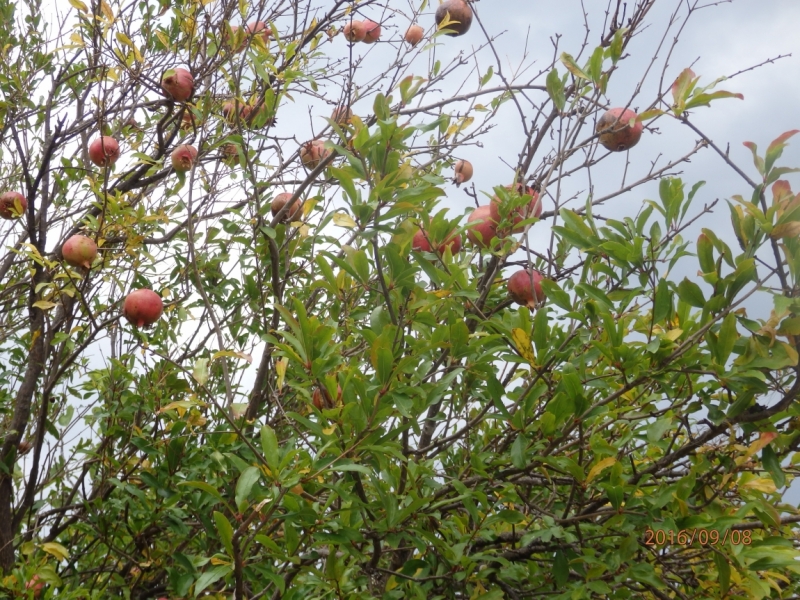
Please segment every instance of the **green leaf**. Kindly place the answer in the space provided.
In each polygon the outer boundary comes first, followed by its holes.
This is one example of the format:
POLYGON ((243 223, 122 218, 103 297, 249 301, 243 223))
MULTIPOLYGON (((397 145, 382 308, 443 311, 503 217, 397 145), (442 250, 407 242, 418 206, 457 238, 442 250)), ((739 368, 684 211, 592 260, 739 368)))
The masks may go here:
POLYGON ((565 586, 569 578, 569 563, 565 554, 560 550, 556 550, 553 566, 553 575, 557 586, 561 587, 565 586))
POLYGON ((764 467, 771 476, 775 484, 776 488, 783 488, 786 482, 785 476, 781 467, 780 460, 771 445, 767 445, 762 451, 762 463, 764 467))
POLYGON ((213 515, 217 530, 221 540, 229 556, 233 557, 234 553, 233 552, 232 540, 233 536, 233 529, 226 517, 221 513, 217 511, 214 511, 213 515))
POLYGON ((699 308, 703 308, 706 303, 704 296, 700 287, 695 283, 686 278, 678 286, 677 291, 679 298, 691 306, 699 308))
POLYGON ((724 597, 727 593, 730 587, 730 581, 731 571, 730 566, 725 555, 720 552, 713 552, 712 554, 717 570, 717 579, 719 583, 721 593, 724 597))
POLYGON ((565 93, 563 83, 555 67, 548 75, 546 79, 546 88, 555 106, 559 112, 563 111, 566 103, 565 93))
POLYGON ((232 567, 229 565, 218 565, 200 576, 195 584, 194 592, 194 596, 197 597, 209 586, 226 576, 232 571, 232 567))
POLYGON ((191 487, 202 491, 216 498, 221 501, 223 500, 222 496, 217 489, 208 484, 204 482, 198 481, 184 481, 177 484, 178 486, 182 486, 191 487))
POLYGON ((717 354, 718 364, 724 366, 730 355, 739 336, 738 335, 736 325, 736 317, 734 313, 730 312, 725 317, 720 328, 718 339, 717 354))
POLYGON ((263 425, 260 431, 261 447, 268 465, 273 477, 277 479, 279 474, 279 449, 276 435, 273 429, 268 425, 263 425))
POLYGON ((569 53, 563 52, 560 59, 569 72, 577 78, 581 79, 590 80, 591 78, 588 74, 583 71, 577 64, 574 59, 569 53))
POLYGON ((259 479, 261 472, 257 467, 251 466, 241 474, 237 483, 235 494, 235 502, 240 512, 244 512, 244 511, 248 504, 248 498, 253 486, 259 479))

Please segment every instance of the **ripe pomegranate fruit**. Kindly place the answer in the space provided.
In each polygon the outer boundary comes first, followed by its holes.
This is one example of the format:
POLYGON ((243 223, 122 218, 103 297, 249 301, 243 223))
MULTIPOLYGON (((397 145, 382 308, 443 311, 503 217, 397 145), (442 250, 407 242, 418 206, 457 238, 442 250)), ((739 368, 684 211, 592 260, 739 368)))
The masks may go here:
POLYGON ((27 200, 25 196, 18 192, 5 192, 0 197, 0 217, 7 220, 19 218, 24 215, 27 209, 27 200))
POLYGON ((123 307, 123 314, 129 322, 137 327, 149 326, 156 322, 160 317, 163 311, 163 303, 161 297, 156 293, 149 289, 143 288, 131 292, 125 299, 123 307))
POLYGON ((118 142, 112 137, 106 136, 100 136, 91 142, 89 149, 89 157, 92 162, 97 165, 103 167, 112 165, 116 162, 120 155, 120 150, 118 142))
POLYGON ((329 155, 330 151, 324 147, 324 142, 321 140, 313 140, 304 144, 300 150, 300 158, 304 165, 309 169, 313 169, 317 167, 323 159, 324 159, 329 155))
POLYGON ((364 43, 371 44, 375 42, 380 38, 381 32, 381 25, 369 19, 365 19, 363 23, 364 23, 365 31, 364 43))
POLYGON ((82 235, 73 235, 62 245, 62 255, 65 261, 70 265, 74 267, 83 267, 87 269, 91 268, 92 263, 96 257, 98 251, 96 243, 89 237, 82 235))
POLYGON ((435 15, 435 20, 438 27, 445 20, 445 16, 449 15, 449 20, 452 22, 445 27, 450 31, 446 34, 453 37, 465 34, 470 28, 473 16, 472 10, 465 0, 445 0, 437 9, 435 15))
POLYGON ((171 154, 171 163, 174 170, 180 172, 190 171, 198 154, 197 149, 191 145, 184 144, 176 147, 171 154))
POLYGON ((364 41, 367 33, 365 23, 361 21, 353 20, 346 23, 343 29, 343 34, 346 39, 352 43, 364 41))
POLYGON ((412 24, 405 33, 404 40, 412 46, 416 46, 424 37, 424 29, 420 26, 416 24, 412 24))
POLYGON ((483 205, 476 208, 470 215, 468 219, 468 223, 473 223, 477 222, 477 225, 469 229, 467 235, 471 242, 480 248, 488 248, 493 238, 498 237, 497 222, 492 216, 492 210, 490 205, 483 205))
POLYGON ((260 36, 266 46, 272 33, 270 28, 262 21, 256 21, 247 24, 245 28, 246 35, 260 36))
MULTIPOLYGON (((436 241, 430 239, 424 231, 420 228, 414 236, 412 243, 412 250, 430 252, 432 251, 431 241, 436 241)), ((462 246, 462 239, 460 234, 451 234, 447 240, 439 244, 437 249, 440 254, 444 254, 446 248, 449 246, 452 254, 459 252, 462 246)))
MULTIPOLYGON (((539 195, 531 186, 524 186, 519 183, 515 186, 507 185, 506 189, 511 190, 516 186, 516 192, 520 195, 531 196, 531 200, 527 206, 518 207, 514 209, 513 224, 513 233, 518 233, 524 230, 524 227, 517 227, 518 224, 525 219, 534 217, 539 218, 543 210, 539 195)), ((494 196, 491 201, 492 218, 498 222, 501 221, 499 208, 500 204, 500 197, 494 196)))
POLYGON ((457 184, 465 183, 471 179, 473 175, 473 166, 469 161, 463 160, 458 160, 454 167, 455 175, 454 179, 457 184))
POLYGON ((176 101, 183 102, 189 99, 193 92, 194 82, 192 74, 187 69, 180 68, 170 69, 163 73, 161 81, 161 86, 165 96, 176 101))
POLYGON ((514 301, 519 304, 534 308, 545 299, 545 296, 541 284, 543 277, 538 271, 531 269, 523 269, 514 273, 508 280, 507 287, 509 294, 514 301))
POLYGON ((630 149, 638 143, 643 131, 643 123, 634 120, 639 116, 631 109, 613 108, 604 113, 596 124, 596 133, 599 133, 599 143, 612 152, 620 152, 630 149))
POLYGON ((37 573, 26 583, 25 590, 32 590, 34 598, 40 598, 43 590, 46 584, 45 581, 41 580, 41 579, 37 573))
POLYGON ((312 397, 312 402, 318 410, 333 408, 336 406, 341 406, 342 402, 342 390, 341 386, 337 384, 337 396, 335 404, 327 389, 323 387, 315 387, 312 397))
POLYGON ((353 114, 352 110, 348 107, 344 106, 337 106, 333 111, 331 115, 331 120, 341 126, 349 124, 351 117, 352 119, 353 114))
POLYGON ((232 143, 229 143, 222 146, 221 151, 222 158, 223 162, 229 166, 235 166, 239 160, 238 149, 236 145, 232 143))
MULTIPOLYGON (((298 220, 303 215, 303 203, 298 197, 292 204, 290 208, 285 212, 281 220, 283 222, 289 222, 298 220)), ((279 212, 290 200, 293 194, 287 192, 276 195, 271 204, 271 211, 273 216, 276 216, 279 212)))

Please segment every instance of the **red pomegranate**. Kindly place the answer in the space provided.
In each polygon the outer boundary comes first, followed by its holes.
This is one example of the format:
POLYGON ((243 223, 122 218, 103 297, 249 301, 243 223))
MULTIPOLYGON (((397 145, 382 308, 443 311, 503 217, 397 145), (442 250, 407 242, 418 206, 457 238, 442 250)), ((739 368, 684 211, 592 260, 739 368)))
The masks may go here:
POLYGON ((449 36, 459 36, 465 34, 470 28, 473 16, 472 10, 465 0, 445 0, 437 9, 435 15, 435 20, 438 28, 448 15, 451 22, 446 27, 449 36))
POLYGON ((364 23, 365 31, 364 43, 371 44, 375 42, 380 38, 381 32, 381 25, 369 19, 365 19, 363 23, 364 23))
POLYGON ((39 599, 46 584, 39 576, 40 575, 36 574, 26 583, 25 589, 33 591, 34 598, 39 599))
POLYGON ((473 175, 473 166, 468 160, 458 160, 454 167, 455 175, 454 179, 457 184, 465 183, 471 179, 473 175))
MULTIPOLYGON (((524 193, 523 190, 523 185, 518 183, 516 186, 516 192, 520 195, 531 196, 531 200, 527 206, 518 207, 514 209, 513 226, 513 232, 518 233, 524 230, 524 227, 516 227, 520 222, 528 218, 540 218, 543 209, 538 192, 529 186, 524 186, 524 193)), ((494 196, 491 201, 492 215, 493 219, 499 222, 501 221, 499 208, 500 204, 500 197, 494 196)), ((515 187, 507 184, 506 188, 510 191, 515 187)))
POLYGON ((197 157, 198 153, 197 149, 191 145, 184 144, 176 147, 171 154, 171 163, 174 170, 179 172, 183 172, 191 170, 197 157))
POLYGON ((476 208, 470 215, 468 219, 468 223, 478 223, 469 229, 467 235, 471 242, 480 248, 489 248, 492 239, 498 237, 497 222, 492 216, 492 210, 490 205, 483 205, 476 208))
POLYGON ((534 308, 543 301, 545 297, 541 284, 543 277, 538 271, 530 269, 523 269, 514 273, 509 279, 507 285, 508 293, 515 302, 519 304, 534 308))
POLYGON ((321 140, 314 140, 308 142, 302 146, 299 153, 302 163, 309 169, 313 169, 317 167, 323 159, 329 155, 330 151, 324 147, 324 142, 321 140))
POLYGON ((271 35, 271 30, 264 22, 260 21, 256 21, 247 24, 245 28, 246 33, 255 37, 255 36, 259 35, 266 46, 271 35))
MULTIPOLYGON (((419 251, 432 252, 431 242, 436 240, 431 240, 421 228, 414 236, 412 243, 412 250, 419 251)), ((462 240, 460 234, 452 233, 448 239, 438 245, 437 249, 440 254, 444 254, 446 248, 449 246, 452 254, 459 252, 462 246, 462 240)))
MULTIPOLYGON (((303 203, 298 197, 284 214, 281 220, 283 222, 289 222, 298 220, 303 215, 303 203)), ((271 204, 271 211, 273 216, 276 216, 279 212, 291 199, 293 194, 284 192, 276 195, 271 204)))
POLYGON ((188 70, 179 67, 165 71, 162 76, 161 83, 162 90, 167 97, 176 101, 183 102, 189 99, 193 92, 194 82, 192 74, 188 70))
POLYGON ((163 311, 163 303, 161 297, 156 293, 149 289, 143 288, 131 292, 125 299, 123 307, 123 314, 129 322, 137 327, 149 326, 156 322, 160 317, 163 311))
POLYGON ((65 261, 70 265, 74 267, 83 267, 89 270, 98 252, 96 243, 89 237, 82 235, 73 235, 66 241, 62 247, 62 255, 65 261))
POLYGON ((636 120, 638 115, 632 110, 621 108, 613 108, 604 113, 596 125, 596 133, 600 134, 599 139, 600 144, 610 151, 617 152, 628 150, 637 144, 641 137, 643 130, 643 123, 636 120))
POLYGON ((222 159, 224 163, 230 166, 235 166, 239 161, 238 147, 234 143, 229 143, 222 146, 221 151, 222 159))
POLYGON ((118 142, 112 137, 106 136, 100 136, 92 141, 89 147, 89 158, 95 164, 102 167, 113 165, 117 161, 120 156, 120 150, 118 142))
POLYGON ((346 39, 352 43, 364 41, 367 33, 365 23, 357 20, 353 20, 346 23, 343 29, 343 34, 346 39))
POLYGON ((18 192, 5 192, 0 197, 0 217, 7 220, 20 218, 25 214, 28 205, 26 197, 22 194, 18 192))
POLYGON ((424 29, 420 26, 416 24, 412 24, 405 33, 404 40, 412 46, 416 46, 424 37, 424 29))
POLYGON ((312 402, 317 409, 320 410, 333 408, 336 406, 341 406, 342 402, 342 390, 341 386, 337 384, 337 396, 335 404, 326 388, 316 387, 315 388, 312 395, 312 402))

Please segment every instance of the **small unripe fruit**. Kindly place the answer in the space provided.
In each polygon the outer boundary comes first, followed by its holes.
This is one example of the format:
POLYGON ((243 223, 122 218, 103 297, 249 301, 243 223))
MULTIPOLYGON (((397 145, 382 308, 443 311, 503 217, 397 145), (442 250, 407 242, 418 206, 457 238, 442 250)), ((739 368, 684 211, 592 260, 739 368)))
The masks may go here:
POLYGON ((123 314, 129 322, 137 327, 149 326, 156 322, 160 317, 163 311, 163 303, 161 297, 153 291, 145 288, 136 290, 132 292, 126 297, 123 307, 123 314))
POLYGON ((337 106, 333 111, 331 116, 331 120, 341 126, 349 124, 353 114, 352 110, 348 107, 344 106, 337 106))
POLYGON ((191 145, 184 144, 176 147, 171 154, 171 163, 174 170, 180 172, 190 171, 193 166, 198 154, 197 149, 191 145))
POLYGON ((635 121, 637 114, 632 110, 620 108, 615 108, 607 111, 598 121, 596 125, 596 133, 599 133, 599 143, 612 152, 620 152, 630 149, 638 143, 643 131, 643 122, 635 121), (634 121, 632 126, 630 121, 634 121))
MULTIPOLYGON (((298 220, 303 215, 303 203, 298 197, 284 214, 281 220, 283 222, 289 222, 298 220)), ((276 216, 291 198, 293 194, 289 193, 281 193, 274 198, 271 204, 271 211, 273 216, 276 216)))
POLYGON ((365 24, 361 21, 354 20, 345 24, 343 31, 344 37, 349 41, 354 43, 364 41, 367 32, 365 24))
POLYGON ((543 301, 545 297, 541 284, 543 277, 539 272, 531 269, 523 269, 514 273, 508 280, 507 287, 509 294, 514 301, 519 304, 534 308, 543 301))
POLYGON ((269 39, 271 35, 271 30, 263 21, 257 21, 246 24, 245 30, 248 35, 256 36, 260 36, 264 43, 267 44, 269 39))
POLYGON ((187 109, 183 114, 180 127, 182 131, 189 131, 195 129, 195 120, 194 116, 192 112, 187 109))
POLYGON ((446 26, 448 36, 459 36, 465 34, 470 28, 473 16, 472 10, 465 0, 446 0, 437 9, 435 15, 435 20, 438 28, 448 14, 450 23, 446 26))
POLYGON ((306 167, 307 168, 312 170, 318 166, 322 160, 328 156, 330 151, 324 147, 324 142, 320 140, 314 140, 308 142, 302 146, 299 153, 301 160, 306 167))
MULTIPOLYGON (((511 190, 516 186, 516 192, 520 195, 531 196, 531 201, 526 205, 514 209, 512 222, 514 226, 512 232, 518 233, 524 230, 524 227, 517 227, 518 224, 525 219, 532 218, 540 218, 543 208, 538 192, 529 186, 524 186, 519 183, 515 186, 507 185, 506 189, 511 190)), ((499 209, 500 203, 499 197, 495 196, 491 199, 492 218, 498 222, 501 221, 499 209)))
POLYGON ((326 388, 315 387, 312 397, 312 402, 318 410, 333 408, 342 404, 342 390, 341 386, 337 384, 337 396, 335 405, 326 388))
POLYGON ((27 209, 27 200, 25 196, 18 192, 5 192, 0 197, 0 217, 9 220, 19 218, 24 215, 27 209))
POLYGON ((176 68, 165 71, 162 76, 161 83, 162 90, 167 97, 176 101, 183 102, 189 99, 193 92, 194 82, 193 77, 188 70, 181 68, 176 68))
POLYGON ((467 235, 471 242, 480 248, 488 248, 493 238, 498 236, 496 220, 492 218, 492 210, 490 205, 483 205, 476 208, 470 215, 468 219, 468 223, 478 223, 475 226, 470 228, 467 235))
POLYGON ((469 161, 463 160, 458 160, 454 167, 455 175, 454 179, 457 184, 465 183, 471 179, 473 175, 473 166, 469 161))
POLYGON ((404 36, 404 40, 412 46, 416 46, 424 37, 424 29, 420 26, 416 24, 412 24, 408 29, 404 36))
MULTIPOLYGON (((412 243, 412 250, 419 251, 432 252, 431 240, 427 234, 421 228, 414 236, 412 243)), ((452 254, 459 252, 462 246, 462 240, 460 234, 451 234, 447 240, 438 245, 437 249, 440 254, 444 254, 446 248, 449 246, 452 254)))
POLYGON ((92 141, 89 147, 89 157, 92 162, 97 165, 103 167, 112 165, 116 162, 120 155, 120 150, 118 142, 112 137, 106 136, 101 136, 92 141))
POLYGON ((371 44, 375 42, 380 38, 381 32, 381 25, 372 21, 367 18, 364 22, 365 32, 364 43, 371 44))
POLYGON ((64 244, 62 248, 62 255, 65 261, 70 265, 74 267, 83 267, 87 269, 91 268, 92 263, 96 257, 98 251, 96 243, 89 237, 81 235, 72 235, 64 244))
POLYGON ((30 441, 25 440, 21 440, 17 445, 17 449, 18 455, 22 456, 26 454, 32 449, 33 445, 30 441))

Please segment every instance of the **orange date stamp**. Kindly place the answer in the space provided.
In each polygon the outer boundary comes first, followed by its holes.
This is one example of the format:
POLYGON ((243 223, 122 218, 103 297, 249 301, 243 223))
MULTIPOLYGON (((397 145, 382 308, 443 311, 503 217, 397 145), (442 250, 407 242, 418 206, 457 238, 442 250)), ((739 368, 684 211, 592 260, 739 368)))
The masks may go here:
POLYGON ((729 542, 733 545, 752 545, 752 532, 748 530, 729 529, 722 532, 712 529, 697 528, 676 530, 646 528, 644 545, 649 546, 663 546, 668 545, 691 546, 696 542, 702 546, 721 546, 729 542))

